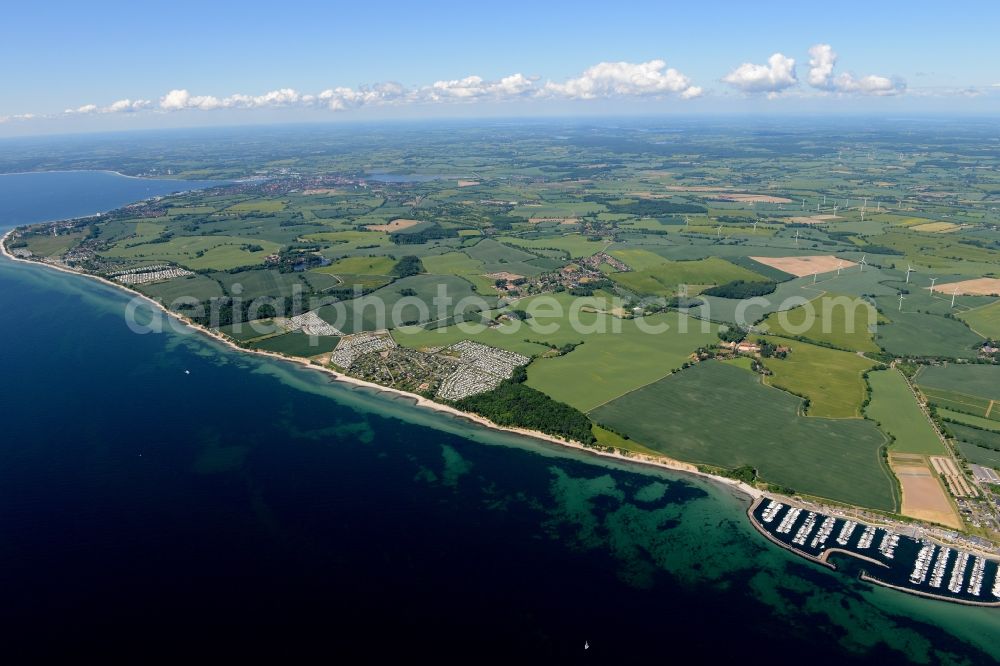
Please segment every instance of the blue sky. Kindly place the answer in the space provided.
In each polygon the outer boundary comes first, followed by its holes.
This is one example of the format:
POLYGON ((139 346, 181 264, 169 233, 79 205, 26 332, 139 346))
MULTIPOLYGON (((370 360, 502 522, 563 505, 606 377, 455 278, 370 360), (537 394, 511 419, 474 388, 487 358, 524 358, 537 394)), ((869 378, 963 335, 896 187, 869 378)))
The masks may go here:
POLYGON ((500 3, 433 3, 187 2, 7 3, 0 32, 0 86, 0 135, 242 123, 397 118, 640 113, 866 113, 995 112, 1000 110, 1000 50, 992 33, 1000 22, 999 3, 840 2, 835 4, 707 2, 500 3))

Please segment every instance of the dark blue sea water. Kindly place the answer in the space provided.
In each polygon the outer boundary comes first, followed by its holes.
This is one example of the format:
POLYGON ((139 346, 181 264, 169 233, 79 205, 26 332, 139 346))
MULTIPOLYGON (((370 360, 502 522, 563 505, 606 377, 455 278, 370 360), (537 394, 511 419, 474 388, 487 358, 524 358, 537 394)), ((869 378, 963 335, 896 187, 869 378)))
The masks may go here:
POLYGON ((29 223, 89 215, 111 209, 146 198, 221 184, 219 181, 191 181, 129 178, 108 171, 75 171, 71 172, 44 172, 0 174, 0 228, 29 223))
MULTIPOLYGON (((281 654, 283 663, 307 654, 317 661, 385 660, 486 661, 589 658, 614 663, 688 661, 703 663, 991 663, 999 656, 1000 612, 921 599, 864 584, 846 572, 830 572, 775 547, 751 529, 744 515, 746 501, 713 484, 660 471, 644 471, 469 424, 336 383, 310 369, 238 353, 191 333, 133 334, 123 321, 128 295, 87 279, 0 260, 0 650, 9 664, 55 653, 82 658, 95 652, 126 655, 135 663, 182 654, 188 659, 281 654)), ((54 217, 40 193, 34 218, 54 217)))

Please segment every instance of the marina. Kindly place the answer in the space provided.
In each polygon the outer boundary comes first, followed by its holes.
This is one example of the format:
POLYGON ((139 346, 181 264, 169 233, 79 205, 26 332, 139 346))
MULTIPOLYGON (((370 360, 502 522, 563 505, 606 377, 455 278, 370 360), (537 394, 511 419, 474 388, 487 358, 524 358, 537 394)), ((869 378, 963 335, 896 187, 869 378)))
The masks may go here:
POLYGON ((860 576, 863 580, 913 594, 970 605, 1000 606, 1000 561, 892 531, 888 529, 789 505, 767 497, 760 497, 747 512, 753 525, 773 542, 801 556, 832 569, 837 566, 828 559, 833 554, 853 557, 867 563, 860 576))

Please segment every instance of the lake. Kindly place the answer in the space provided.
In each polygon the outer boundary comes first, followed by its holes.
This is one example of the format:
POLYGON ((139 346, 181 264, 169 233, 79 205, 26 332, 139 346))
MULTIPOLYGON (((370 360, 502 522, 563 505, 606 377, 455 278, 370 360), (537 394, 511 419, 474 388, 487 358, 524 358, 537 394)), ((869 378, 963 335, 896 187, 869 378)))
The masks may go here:
MULTIPOLYGON (((714 483, 659 470, 645 470, 478 426, 341 384, 303 366, 241 354, 193 333, 133 334, 122 318, 128 295, 92 280, 0 259, 3 436, 0 441, 0 627, 5 655, 128 653, 132 660, 184 655, 310 655, 332 660, 424 658, 474 661, 594 658, 603 661, 746 660, 753 652, 771 663, 990 663, 1000 657, 1000 612, 913 597, 862 583, 853 569, 833 572, 807 562, 767 542, 744 517, 749 501, 714 483)), ((151 182, 101 175, 114 193, 94 193, 93 174, 63 173, 21 180, 13 206, 11 190, 0 190, 1 224, 84 214, 150 195, 151 182)))

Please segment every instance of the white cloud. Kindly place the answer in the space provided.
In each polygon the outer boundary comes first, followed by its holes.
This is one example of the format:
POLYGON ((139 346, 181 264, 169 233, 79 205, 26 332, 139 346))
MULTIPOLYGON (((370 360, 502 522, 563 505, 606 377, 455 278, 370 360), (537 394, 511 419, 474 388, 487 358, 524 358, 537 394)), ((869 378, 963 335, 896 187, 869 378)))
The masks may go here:
POLYGON ((849 72, 834 76, 834 69, 838 59, 837 53, 827 44, 816 44, 809 49, 810 56, 808 81, 811 86, 818 89, 838 93, 877 96, 888 96, 902 94, 906 89, 906 84, 902 80, 876 75, 869 75, 858 78, 849 72))
POLYGON ((104 107, 100 107, 95 104, 87 104, 76 108, 66 109, 64 114, 88 115, 98 113, 105 114, 128 113, 139 111, 151 107, 152 103, 148 100, 136 99, 138 100, 122 99, 104 107))
POLYGON ((256 96, 237 94, 232 95, 222 100, 218 104, 224 108, 256 108, 286 106, 298 104, 302 96, 292 88, 284 88, 268 92, 262 95, 256 96))
POLYGON ((185 109, 191 109, 210 110, 224 108, 256 108, 290 106, 302 103, 304 97, 292 88, 284 88, 257 95, 235 94, 222 98, 209 95, 205 96, 193 96, 185 89, 175 89, 170 91, 160 99, 159 108, 166 111, 175 111, 185 109))
POLYGON ((85 115, 94 113, 98 111, 97 105, 93 104, 88 104, 81 106, 74 109, 66 109, 63 113, 70 114, 80 114, 85 115))
POLYGON ((877 75, 870 75, 859 78, 855 78, 852 74, 845 73, 837 76, 833 79, 833 89, 838 92, 877 96, 887 96, 898 95, 905 91, 906 85, 900 81, 877 75))
MULTIPOLYGON (((660 59, 643 62, 600 62, 584 70, 580 75, 560 81, 541 82, 537 78, 518 73, 491 80, 478 75, 438 80, 428 85, 406 86, 393 82, 354 87, 341 86, 304 94, 292 88, 280 88, 258 95, 238 93, 227 96, 195 95, 183 88, 172 89, 157 100, 123 98, 105 106, 89 104, 64 110, 64 114, 80 115, 133 113, 143 111, 177 112, 186 110, 249 109, 288 107, 323 108, 333 111, 343 111, 369 106, 397 106, 413 104, 447 104, 501 101, 561 99, 568 100, 675 96, 685 101, 702 96, 705 91, 692 83, 690 78, 660 59)), ((809 50, 808 85, 817 90, 847 95, 885 96, 898 94, 906 90, 905 82, 877 75, 858 77, 850 73, 836 74, 837 55, 829 44, 815 44, 809 50)), ((779 52, 770 56, 765 64, 743 63, 722 78, 723 82, 745 93, 765 93, 773 97, 799 85, 795 60, 779 52)), ((31 116, 26 114, 20 116, 0 116, 0 123, 31 116)), ((963 95, 973 95, 973 89, 965 89, 963 95)))
POLYGON ((279 106, 321 106, 333 111, 341 111, 368 106, 467 102, 491 100, 500 101, 540 97, 561 97, 573 99, 591 99, 601 97, 677 94, 686 100, 702 95, 703 89, 691 84, 690 79, 658 59, 644 63, 600 63, 588 69, 579 77, 560 83, 550 82, 541 87, 535 79, 518 72, 492 81, 476 75, 456 79, 440 80, 422 87, 405 87, 399 83, 389 82, 355 88, 340 86, 312 94, 300 94, 292 89, 281 89, 258 96, 236 94, 221 98, 213 96, 193 96, 185 89, 173 89, 160 99, 159 108, 166 111, 176 111, 184 109, 256 108, 279 106))
POLYGON ((810 59, 809 62, 810 67, 808 75, 808 84, 817 88, 826 88, 830 86, 833 70, 838 56, 829 44, 817 44, 809 48, 810 59))
POLYGON ((213 96, 193 96, 185 89, 175 89, 170 91, 161 98, 159 105, 162 110, 169 111, 174 111, 184 109, 195 109, 210 110, 222 107, 222 102, 217 98, 213 96))
POLYGON ((701 96, 704 92, 702 88, 697 86, 690 86, 681 93, 680 97, 683 99, 693 99, 701 96))
POLYGON ((678 94, 683 98, 688 99, 699 96, 702 92, 701 88, 692 85, 689 78, 673 68, 667 68, 664 60, 653 60, 643 63, 613 62, 601 62, 585 70, 581 76, 569 79, 562 83, 548 82, 543 89, 543 94, 574 99, 590 99, 620 96, 658 96, 670 94, 678 94))
MULTIPOLYGON (((249 109, 284 107, 322 107, 336 112, 370 106, 453 103, 555 98, 576 99, 676 95, 682 99, 692 99, 703 95, 703 88, 693 85, 689 78, 673 68, 668 68, 662 59, 642 63, 616 62, 601 62, 585 70, 580 76, 560 82, 550 81, 542 85, 537 78, 515 73, 491 81, 475 74, 463 78, 438 80, 429 85, 406 87, 396 82, 384 82, 368 86, 328 88, 317 93, 302 94, 291 88, 281 88, 259 95, 237 93, 222 97, 211 95, 195 95, 185 88, 171 89, 157 100, 123 98, 103 107, 93 104, 65 109, 64 114, 78 115, 131 113, 148 110, 175 112, 188 110, 249 109)), ((31 116, 27 114, 21 116, 0 116, 0 123, 31 116)))
POLYGON ((131 100, 126 98, 115 102, 99 110, 102 113, 129 113, 139 111, 148 108, 152 106, 152 101, 139 99, 131 100))
POLYGON ((30 120, 37 117, 35 114, 29 113, 23 113, 25 114, 4 115, 0 116, 0 124, 6 123, 12 121, 26 120, 30 120))
POLYGON ((309 95, 307 103, 318 102, 333 111, 341 111, 368 105, 379 105, 397 103, 406 97, 407 91, 401 84, 390 82, 368 87, 363 87, 356 90, 348 87, 339 87, 325 90, 314 97, 309 95))
POLYGON ((415 96, 415 100, 434 102, 471 100, 484 98, 503 99, 518 98, 534 90, 534 81, 519 72, 495 81, 486 81, 482 77, 474 75, 455 80, 441 80, 419 90, 415 96))
POLYGON ((755 64, 747 62, 742 64, 724 77, 722 81, 748 93, 777 93, 798 84, 795 69, 795 60, 780 53, 774 53, 768 60, 768 65, 755 64))

